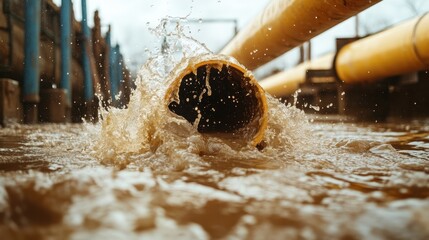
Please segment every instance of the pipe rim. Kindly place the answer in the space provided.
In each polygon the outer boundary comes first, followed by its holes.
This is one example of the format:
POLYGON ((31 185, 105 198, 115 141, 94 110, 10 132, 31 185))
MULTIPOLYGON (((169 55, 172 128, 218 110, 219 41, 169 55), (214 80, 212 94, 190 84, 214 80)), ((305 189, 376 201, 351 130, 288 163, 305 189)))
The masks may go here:
POLYGON ((177 77, 174 77, 174 79, 170 84, 164 96, 164 100, 167 104, 164 105, 170 113, 177 114, 168 109, 168 104, 174 97, 180 87, 182 81, 184 77, 200 67, 210 65, 220 65, 234 68, 243 74, 248 81, 257 91, 255 95, 262 107, 261 116, 257 119, 256 119, 259 123, 257 132, 253 136, 250 141, 252 146, 256 146, 262 142, 268 123, 268 106, 267 101, 264 90, 259 84, 250 71, 240 64, 227 59, 220 57, 216 57, 214 56, 209 59, 204 59, 198 62, 198 57, 193 58, 189 60, 187 64, 177 77))

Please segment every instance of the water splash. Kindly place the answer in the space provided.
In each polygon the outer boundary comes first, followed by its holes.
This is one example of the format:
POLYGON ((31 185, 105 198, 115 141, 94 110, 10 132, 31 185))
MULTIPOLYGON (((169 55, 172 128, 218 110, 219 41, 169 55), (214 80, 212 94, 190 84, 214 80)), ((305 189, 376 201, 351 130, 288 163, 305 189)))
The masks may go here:
MULTIPOLYGON (((156 50, 140 70, 136 82, 137 89, 132 93, 128 109, 117 109, 113 108, 108 112, 103 112, 103 119, 99 136, 93 147, 94 155, 104 163, 111 164, 121 168, 131 164, 141 168, 148 166, 161 170, 172 169, 179 170, 193 166, 207 165, 207 159, 220 158, 239 163, 245 162, 262 167, 282 166, 287 163, 287 158, 279 158, 278 156, 306 150, 311 139, 311 131, 304 113, 292 106, 285 106, 271 96, 267 97, 269 110, 268 125, 264 139, 265 149, 261 151, 249 145, 245 146, 220 138, 203 135, 197 132, 195 125, 190 124, 183 118, 169 111, 165 103, 164 98, 167 88, 184 69, 193 65, 191 61, 201 61, 211 59, 215 57, 239 64, 235 59, 227 56, 216 56, 208 50, 205 46, 186 34, 180 19, 164 19, 152 32, 162 40, 162 47, 156 50), (170 22, 174 22, 174 27, 169 29, 170 22)), ((176 101, 180 101, 178 95, 176 101)))

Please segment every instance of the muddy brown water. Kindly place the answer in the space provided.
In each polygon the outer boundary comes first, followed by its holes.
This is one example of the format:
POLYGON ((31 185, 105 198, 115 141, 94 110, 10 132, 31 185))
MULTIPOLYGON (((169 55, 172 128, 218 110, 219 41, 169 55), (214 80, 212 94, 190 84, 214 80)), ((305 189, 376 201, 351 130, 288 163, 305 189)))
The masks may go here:
MULTIPOLYGON (((309 122, 302 142, 296 141, 290 151, 277 152, 270 144, 262 151, 245 149, 209 150, 202 146, 196 151, 189 149, 200 144, 196 136, 184 137, 183 141, 192 143, 161 154, 156 150, 129 155, 103 161, 94 147, 102 127, 98 125, 20 125, 0 130, 0 233, 1 239, 254 239, 429 239, 429 120, 411 122, 374 124, 309 122)), ((214 142, 210 148, 226 147, 214 142)))

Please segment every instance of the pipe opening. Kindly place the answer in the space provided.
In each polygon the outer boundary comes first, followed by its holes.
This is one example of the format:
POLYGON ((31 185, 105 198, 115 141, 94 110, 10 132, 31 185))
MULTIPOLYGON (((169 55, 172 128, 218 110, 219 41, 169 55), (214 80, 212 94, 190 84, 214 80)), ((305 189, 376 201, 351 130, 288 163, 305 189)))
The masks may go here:
POLYGON ((199 64, 195 70, 187 69, 176 81, 175 88, 168 99, 168 107, 170 111, 185 118, 189 122, 195 126, 200 133, 231 133, 239 137, 244 137, 248 140, 253 138, 260 132, 264 132, 265 122, 260 119, 265 119, 266 111, 266 100, 262 90, 253 78, 247 75, 245 70, 223 62, 211 62, 199 64))

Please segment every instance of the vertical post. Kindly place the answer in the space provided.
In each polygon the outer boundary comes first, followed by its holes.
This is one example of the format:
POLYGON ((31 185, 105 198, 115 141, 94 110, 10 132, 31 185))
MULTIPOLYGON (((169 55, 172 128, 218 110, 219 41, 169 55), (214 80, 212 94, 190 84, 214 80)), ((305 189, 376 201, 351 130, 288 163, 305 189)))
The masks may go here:
POLYGON ((84 103, 83 110, 84 116, 87 120, 91 121, 95 121, 96 110, 94 100, 94 96, 93 83, 91 74, 90 55, 90 47, 91 49, 90 40, 90 31, 88 26, 87 17, 87 4, 86 0, 81 0, 82 14, 82 19, 81 23, 82 29, 82 64, 84 76, 84 103))
POLYGON ((116 63, 116 55, 115 48, 112 47, 111 38, 111 28, 109 24, 109 29, 106 37, 107 43, 106 43, 109 50, 109 76, 111 89, 110 90, 111 93, 112 105, 116 105, 116 95, 118 91, 117 79, 115 61, 116 63))
POLYGON ((358 15, 359 14, 355 15, 355 34, 358 39, 359 36, 359 19, 358 15))
POLYGON ((71 0, 62 0, 61 9, 60 23, 61 29, 61 74, 60 87, 66 91, 66 98, 67 108, 71 109, 72 99, 71 84, 70 80, 71 62, 71 0))
POLYGON ((34 123, 38 121, 38 104, 40 100, 39 91, 39 76, 40 72, 39 65, 40 30, 41 0, 25 0, 25 27, 24 70, 23 91, 24 113, 24 123, 34 123))
POLYGON ((298 64, 300 64, 304 62, 305 60, 304 48, 304 44, 302 44, 299 48, 299 57, 298 64))
POLYGON ((91 75, 90 63, 89 58, 89 50, 90 45, 89 43, 90 35, 89 28, 87 22, 87 11, 86 0, 82 0, 81 2, 82 8, 82 36, 83 34, 82 49, 83 52, 82 57, 82 61, 84 76, 84 97, 85 101, 87 104, 92 101, 93 101, 93 85, 91 75))
POLYGON ((128 70, 125 63, 125 60, 122 54, 120 54, 121 70, 121 80, 123 92, 121 98, 122 96, 122 106, 125 107, 127 106, 130 100, 130 98, 131 84, 128 70))
MULTIPOLYGON (((116 56, 115 60, 116 60, 115 64, 116 68, 116 72, 117 90, 117 95, 121 90, 121 80, 123 79, 122 76, 122 61, 121 57, 120 48, 119 44, 116 44, 115 48, 116 56)), ((117 99, 118 103, 117 104, 122 107, 122 105, 123 91, 119 99, 117 99)))
POLYGON ((311 41, 310 39, 307 43, 307 61, 311 61, 312 57, 312 50, 311 41))

